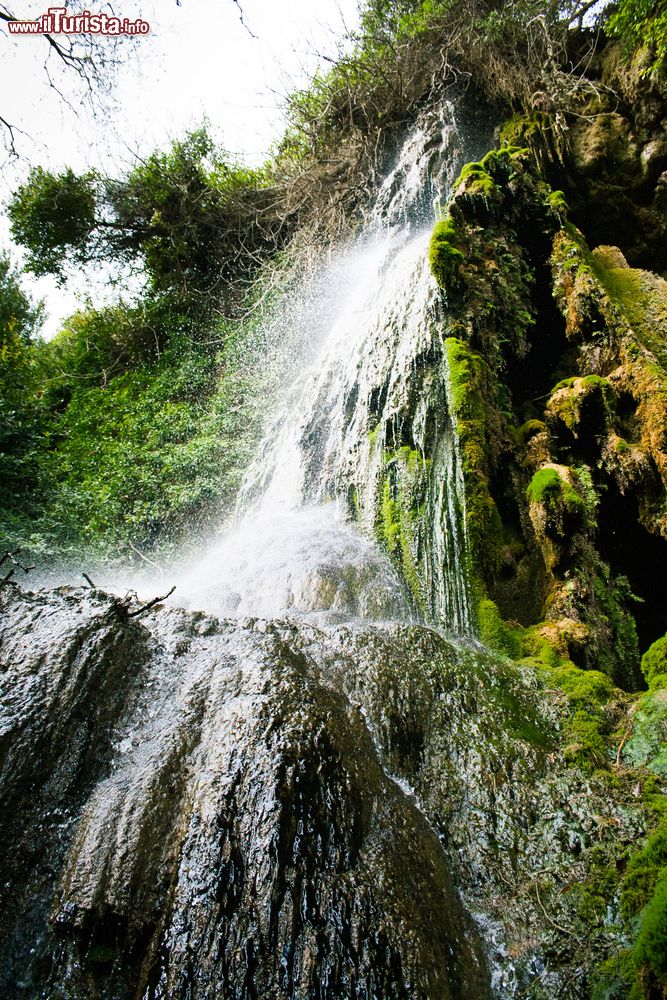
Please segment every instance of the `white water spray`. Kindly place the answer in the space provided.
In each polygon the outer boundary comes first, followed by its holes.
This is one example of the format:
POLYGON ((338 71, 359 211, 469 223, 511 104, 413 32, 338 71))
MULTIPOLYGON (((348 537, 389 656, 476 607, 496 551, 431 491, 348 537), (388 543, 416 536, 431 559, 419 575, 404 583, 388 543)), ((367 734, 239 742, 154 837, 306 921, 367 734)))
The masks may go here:
MULTIPOLYGON (((184 604, 226 615, 313 615, 331 618, 408 619, 412 606, 389 558, 374 544, 378 482, 384 454, 391 445, 389 428, 399 428, 405 420, 415 391, 412 378, 421 358, 439 347, 440 295, 427 263, 431 219, 425 229, 416 231, 406 220, 421 216, 457 165, 451 109, 438 121, 419 125, 405 143, 394 170, 382 185, 364 237, 331 263, 317 282, 331 287, 318 310, 309 309, 303 328, 291 333, 293 343, 301 343, 302 365, 293 362, 280 413, 273 420, 241 490, 235 525, 208 554, 177 581, 177 593, 184 604)), ((470 633, 471 618, 466 580, 463 482, 452 421, 446 402, 431 463, 427 516, 434 526, 426 565, 428 614, 453 633, 470 633)), ((416 412, 415 446, 425 455, 430 416, 416 412)))

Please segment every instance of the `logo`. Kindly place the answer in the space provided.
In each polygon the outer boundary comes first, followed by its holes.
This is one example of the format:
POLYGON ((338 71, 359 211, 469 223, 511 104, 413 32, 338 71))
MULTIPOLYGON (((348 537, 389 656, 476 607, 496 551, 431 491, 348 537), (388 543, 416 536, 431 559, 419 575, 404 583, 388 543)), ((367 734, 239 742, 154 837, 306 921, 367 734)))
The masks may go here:
POLYGON ((11 20, 6 23, 11 35, 97 34, 114 36, 125 35, 147 35, 151 29, 149 23, 141 19, 131 20, 103 13, 95 14, 85 11, 79 14, 67 14, 67 7, 52 7, 38 19, 31 21, 11 20))

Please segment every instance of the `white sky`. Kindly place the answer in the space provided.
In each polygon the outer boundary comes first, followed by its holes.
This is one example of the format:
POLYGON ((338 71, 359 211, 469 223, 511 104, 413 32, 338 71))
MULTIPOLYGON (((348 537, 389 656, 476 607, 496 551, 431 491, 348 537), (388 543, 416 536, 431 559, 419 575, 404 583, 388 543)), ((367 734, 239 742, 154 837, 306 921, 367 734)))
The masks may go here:
MULTIPOLYGON (((94 121, 81 105, 71 76, 57 74, 57 78, 79 112, 79 116, 50 89, 43 69, 47 46, 43 38, 0 35, 0 114, 29 134, 16 137, 22 160, 3 162, 0 174, 0 200, 4 203, 32 164, 56 169, 71 165, 77 172, 93 166, 114 174, 130 166, 134 154, 143 155, 157 147, 163 147, 207 116, 215 136, 225 148, 247 162, 260 163, 284 128, 281 105, 285 94, 306 83, 323 56, 334 56, 345 26, 354 27, 357 20, 357 0, 241 0, 246 29, 232 0, 170 0, 115 0, 114 9, 120 17, 142 18, 151 24, 151 33, 136 40, 114 86, 115 110, 94 121)), ((59 321, 78 307, 74 288, 59 289, 47 278, 25 283, 36 295, 45 296, 49 315, 44 332, 48 337, 57 331, 59 321)), ((51 7, 65 5, 63 0, 3 0, 18 18, 35 19, 51 7)), ((7 219, 0 217, 0 248, 9 242, 7 219)), ((91 0, 83 6, 93 13, 104 7, 99 0, 91 0)))

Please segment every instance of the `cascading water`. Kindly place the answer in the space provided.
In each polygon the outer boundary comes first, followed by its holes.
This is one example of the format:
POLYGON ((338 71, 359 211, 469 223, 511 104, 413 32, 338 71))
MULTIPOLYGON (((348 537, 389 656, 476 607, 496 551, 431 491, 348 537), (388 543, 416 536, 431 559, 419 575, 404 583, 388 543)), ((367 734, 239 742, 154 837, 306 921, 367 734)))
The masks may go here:
POLYGON ((310 613, 336 620, 351 616, 367 619, 408 619, 411 606, 455 635, 470 635, 473 629, 465 562, 464 491, 453 416, 446 388, 448 375, 439 340, 440 294, 427 266, 433 195, 447 190, 462 159, 451 106, 445 104, 437 117, 431 110, 408 137, 394 168, 381 187, 364 235, 327 267, 317 283, 337 290, 327 296, 315 324, 326 331, 312 347, 313 307, 306 310, 301 329, 303 369, 283 397, 281 414, 274 420, 241 492, 236 522, 225 538, 178 582, 177 593, 186 605, 224 614, 310 613), (419 457, 427 484, 420 544, 423 550, 422 601, 408 600, 389 560, 372 542, 378 528, 383 457, 406 437, 419 457), (445 390, 427 397, 419 383, 428 357, 439 358, 430 376, 445 390))
MULTIPOLYGON (((185 609, 153 609, 150 618, 130 618, 126 604, 99 592, 1 596, 5 618, 0 627, 0 654, 7 665, 0 778, 7 850, 0 862, 0 881, 10 888, 0 919, 0 995, 104 1000, 274 1000, 488 1000, 492 979, 477 930, 452 886, 450 867, 463 855, 466 831, 491 807, 482 781, 474 795, 465 788, 466 775, 492 767, 479 753, 466 759, 461 748, 477 739, 477 716, 469 714, 483 678, 493 696, 480 719, 494 718, 492 670, 427 628, 406 624, 417 613, 464 637, 472 628, 465 573, 464 493, 439 325, 442 305, 427 264, 429 211, 461 163, 450 107, 424 114, 379 193, 364 236, 330 265, 336 277, 318 309, 306 308, 291 343, 302 343, 303 370, 284 388, 282 405, 243 487, 235 524, 211 551, 176 582, 185 609), (398 512, 407 492, 417 516, 406 525, 398 512), (457 798, 462 834, 450 818, 449 797, 457 798), (425 775, 419 795, 433 804, 425 814, 412 791, 425 775), (451 827, 458 837, 448 854, 443 847, 451 827)), ((484 872, 486 839, 467 844, 471 871, 484 872)), ((523 805, 511 798, 512 826, 525 827, 523 805)), ((499 975, 498 997, 512 995, 499 975)))

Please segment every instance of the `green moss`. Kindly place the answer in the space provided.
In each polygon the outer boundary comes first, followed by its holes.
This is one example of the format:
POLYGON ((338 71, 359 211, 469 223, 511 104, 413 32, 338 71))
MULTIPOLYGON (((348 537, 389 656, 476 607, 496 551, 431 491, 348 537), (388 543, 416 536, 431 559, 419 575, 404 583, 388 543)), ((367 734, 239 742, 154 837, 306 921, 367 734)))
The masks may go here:
POLYGON ((466 532, 473 562, 486 578, 492 577, 499 567, 503 542, 503 527, 497 508, 490 491, 487 472, 489 419, 484 389, 484 362, 464 341, 451 337, 445 340, 444 346, 449 400, 456 423, 466 494, 466 532))
POLYGON ((576 434, 581 421, 583 406, 593 397, 598 399, 607 420, 611 415, 610 404, 613 394, 613 389, 607 379, 594 375, 582 377, 570 377, 559 382, 553 389, 548 405, 548 410, 551 416, 555 415, 572 431, 576 434))
POLYGON ((657 679, 663 675, 667 674, 667 634, 656 640, 642 656, 641 665, 642 672, 646 680, 650 687, 656 686, 657 679))
POLYGON ((568 512, 586 514, 586 504, 584 499, 564 477, 558 469, 550 467, 545 467, 538 470, 534 475, 526 490, 526 495, 531 503, 544 504, 548 506, 562 505, 568 512))
POLYGON ((567 214, 569 207, 567 201, 563 192, 559 190, 556 190, 551 192, 548 198, 551 209, 552 207, 557 213, 567 214))
POLYGON ((576 429, 579 422, 579 408, 577 404, 577 400, 573 392, 567 392, 559 391, 557 395, 552 396, 549 402, 549 415, 553 418, 554 414, 570 431, 576 433, 576 429))
POLYGON ((429 248, 429 260, 431 271, 439 285, 445 289, 449 289, 455 281, 461 264, 464 259, 464 254, 456 247, 457 234, 456 229, 450 217, 448 216, 436 223, 432 235, 429 248))
POLYGON ((536 703, 521 698, 517 690, 517 675, 510 669, 503 671, 497 667, 493 673, 484 677, 484 684, 488 694, 502 711, 502 727, 515 738, 545 750, 553 750, 556 738, 553 731, 545 727, 544 716, 536 710, 536 703))
POLYGON ((524 629, 522 639, 522 663, 528 659, 537 666, 541 667, 554 668, 568 664, 548 640, 538 631, 539 625, 524 629))
POLYGON ((621 949, 608 959, 598 968, 591 996, 592 1000, 642 1000, 643 993, 636 977, 636 969, 630 949, 621 949))
POLYGON ((650 974, 663 986, 667 987, 667 870, 658 883, 652 897, 641 914, 638 934, 633 953, 635 964, 641 969, 650 974))
POLYGON ((387 550, 391 554, 395 554, 399 547, 400 541, 400 507, 392 495, 391 484, 388 478, 384 484, 382 495, 381 510, 381 537, 387 550))
POLYGON ((398 455, 399 461, 404 465, 410 477, 413 478, 421 474, 429 466, 429 461, 423 457, 420 451, 406 446, 399 448, 398 455))
POLYGON ((535 503, 543 503, 549 496, 559 494, 561 489, 561 478, 556 469, 550 468, 544 468, 537 471, 534 475, 526 491, 529 501, 535 503))
POLYGON ((463 192, 458 194, 458 197, 473 198, 479 197, 487 201, 494 200, 498 202, 502 200, 503 194, 501 188, 516 171, 515 161, 525 155, 528 151, 525 146, 511 145, 499 150, 493 149, 488 152, 480 162, 471 162, 465 165, 454 184, 454 192, 463 185, 463 192))
POLYGON ((558 392, 562 389, 571 389, 577 380, 577 375, 572 375, 568 378, 564 378, 557 382, 551 391, 552 396, 557 392, 558 392))
POLYGON ((519 658, 522 652, 521 629, 512 627, 504 622, 495 603, 486 597, 479 601, 477 609, 478 628, 481 641, 487 646, 495 651, 505 654, 513 658, 519 658))
POLYGON ((643 807, 647 818, 647 825, 652 829, 657 829, 664 823, 667 829, 667 797, 664 793, 664 780, 652 773, 646 771, 643 776, 643 780, 640 788, 643 807))
MULTIPOLYGON (((623 749, 623 761, 637 766, 645 766, 658 775, 667 778, 667 691, 663 688, 655 688, 639 697, 631 721, 631 731, 623 749)), ((665 675, 657 675, 663 679, 665 675)))
POLYGON ((626 921, 637 915, 649 902, 655 891, 658 883, 667 873, 667 823, 663 823, 648 839, 644 847, 633 855, 628 864, 623 879, 620 899, 621 913, 626 921))
POLYGON ((536 419, 532 419, 527 421, 518 428, 514 429, 514 435, 516 440, 519 445, 523 445, 535 435, 543 432, 547 428, 544 422, 536 419))
POLYGON ((352 515, 355 521, 359 521, 360 515, 360 504, 358 491, 356 487, 352 486, 349 491, 349 502, 352 515))
POLYGON ((608 676, 598 670, 583 670, 570 664, 559 666, 553 673, 552 678, 553 682, 565 692, 571 705, 575 708, 591 708, 602 709, 614 695, 616 689, 608 676))
POLYGON ((498 182, 506 183, 517 170, 517 160, 521 160, 527 151, 524 143, 510 144, 501 149, 492 149, 484 156, 481 162, 482 169, 498 182))
POLYGON ((468 345, 459 339, 450 337, 445 340, 444 346, 448 372, 448 384, 450 400, 456 417, 463 420, 478 420, 483 418, 483 405, 477 389, 478 381, 476 366, 477 358, 468 345))
POLYGON ((517 148, 531 146, 547 132, 552 129, 552 121, 549 115, 542 112, 534 111, 529 114, 520 113, 513 116, 502 125, 500 132, 500 142, 503 147, 517 148))
POLYGON ((610 389, 610 384, 607 378, 596 375, 587 375, 576 380, 578 384, 583 387, 591 387, 595 386, 600 387, 601 390, 606 391, 610 389))
POLYGON ((424 515, 423 505, 420 500, 429 464, 422 456, 420 452, 403 446, 397 452, 385 454, 386 474, 380 498, 379 511, 378 538, 393 559, 411 593, 417 607, 424 611, 424 605, 419 568, 415 554, 417 547, 416 541, 424 515))
POLYGON ((597 713, 584 710, 577 710, 570 719, 565 728, 566 741, 562 752, 565 759, 576 765, 585 769, 591 767, 600 768, 608 764, 608 745, 602 731, 601 719, 597 713))
POLYGON ((618 307, 642 344, 654 353, 664 366, 667 361, 667 350, 665 346, 667 335, 667 282, 651 272, 625 266, 613 266, 614 261, 608 260, 601 248, 590 255, 590 263, 594 273, 611 299, 618 307))
POLYGON ((455 184, 455 189, 464 183, 466 187, 466 195, 471 196, 479 196, 483 198, 491 198, 498 191, 495 183, 482 164, 473 162, 464 166, 455 184))
POLYGON ((587 854, 587 867, 588 876, 572 887, 572 896, 575 902, 578 917, 585 926, 589 936, 593 928, 600 928, 606 920, 609 904, 614 901, 618 890, 617 851, 607 844, 594 844, 587 854))
POLYGON ((568 662, 548 671, 549 684, 562 690, 567 697, 569 713, 563 724, 563 756, 570 763, 587 770, 609 767, 610 755, 609 739, 610 733, 610 723, 606 708, 614 696, 616 690, 609 677, 597 670, 583 670, 568 662))

